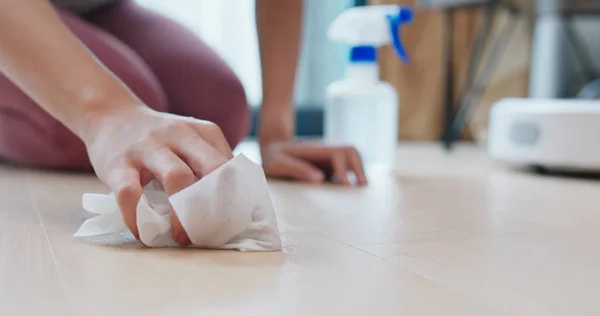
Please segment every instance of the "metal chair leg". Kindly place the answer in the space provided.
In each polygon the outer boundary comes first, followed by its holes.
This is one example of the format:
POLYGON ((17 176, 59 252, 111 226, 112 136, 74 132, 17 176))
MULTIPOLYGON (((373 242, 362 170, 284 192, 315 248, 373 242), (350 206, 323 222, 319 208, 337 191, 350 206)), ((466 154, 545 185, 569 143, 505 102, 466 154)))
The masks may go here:
MULTIPOLYGON (((496 4, 491 3, 484 7, 484 16, 481 27, 479 29, 474 40, 470 55, 471 56, 467 70, 467 74, 459 98, 458 104, 455 104, 453 94, 446 94, 446 119, 443 140, 447 150, 450 147, 452 135, 452 127, 455 114, 454 110, 469 93, 470 88, 472 87, 481 62, 481 58, 488 42, 491 29, 495 19, 495 14, 496 4)), ((453 90, 453 78, 447 78, 447 89, 451 91, 453 90)), ((452 67, 452 62, 451 58, 448 62, 451 70, 452 67)), ((453 73, 446 72, 448 76, 453 76, 453 73)), ((449 49, 447 50, 453 50, 450 42, 449 49)))
POLYGON ((448 137, 452 124, 454 116, 454 74, 453 63, 454 55, 453 51, 454 31, 454 26, 453 17, 455 10, 451 8, 444 11, 444 17, 445 21, 444 25, 445 29, 444 35, 445 63, 445 89, 444 116, 444 133, 441 140, 444 140, 448 137))
POLYGON ((448 139, 446 139, 446 148, 451 149, 452 145, 464 129, 473 109, 477 104, 476 102, 484 91, 488 82, 495 71, 498 61, 504 52, 509 40, 513 33, 516 25, 512 19, 517 15, 512 11, 508 19, 501 32, 494 44, 491 50, 491 54, 485 62, 485 64, 480 76, 477 76, 475 81, 476 83, 465 97, 454 120, 448 139))

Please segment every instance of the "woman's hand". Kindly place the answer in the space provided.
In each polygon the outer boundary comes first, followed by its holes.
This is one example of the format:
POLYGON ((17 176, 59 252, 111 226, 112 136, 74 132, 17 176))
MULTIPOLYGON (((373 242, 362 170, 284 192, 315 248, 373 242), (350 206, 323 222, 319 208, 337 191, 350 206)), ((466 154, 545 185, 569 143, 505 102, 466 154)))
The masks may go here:
POLYGON ((270 142, 265 144, 261 144, 261 150, 264 170, 268 177, 285 178, 315 183, 321 183, 329 179, 335 177, 342 185, 352 185, 347 175, 350 171, 356 176, 357 184, 362 186, 367 184, 367 180, 360 155, 354 147, 341 147, 329 146, 314 142, 270 142))
MULTIPOLYGON (((136 206, 142 194, 142 187, 154 178, 159 180, 169 194, 173 194, 192 184, 196 176, 200 177, 209 173, 232 158, 231 150, 219 128, 212 123, 156 112, 148 109, 130 89, 101 63, 66 26, 50 2, 46 0, 21 0, 17 1, 0 1, 0 71, 46 111, 84 141, 96 173, 115 193, 126 224, 131 231, 139 238, 136 222, 136 206), (28 17, 27 22, 23 22, 23 15, 28 17)), ((175 214, 171 211, 174 238, 181 246, 191 243, 175 214)))
POLYGON ((362 160, 356 148, 345 146, 333 146, 313 141, 294 141, 293 107, 291 102, 280 103, 268 102, 262 104, 259 137, 263 168, 267 177, 278 178, 284 178, 315 183, 320 183, 330 180, 336 180, 343 185, 352 185, 347 173, 354 173, 358 185, 362 186, 367 184, 367 178, 363 166, 362 160))
MULTIPOLYGON (((231 150, 219 127, 209 122, 157 112, 143 106, 132 106, 104 116, 98 123, 92 125, 90 137, 84 140, 86 144, 92 164, 99 178, 110 187, 116 196, 126 225, 139 240, 139 235, 136 223, 136 209, 144 185, 156 178, 164 187, 167 193, 171 195, 194 183, 196 176, 201 177, 213 171, 233 157, 231 150)), ((180 246, 190 245, 190 240, 172 209, 171 218, 173 238, 180 246)))

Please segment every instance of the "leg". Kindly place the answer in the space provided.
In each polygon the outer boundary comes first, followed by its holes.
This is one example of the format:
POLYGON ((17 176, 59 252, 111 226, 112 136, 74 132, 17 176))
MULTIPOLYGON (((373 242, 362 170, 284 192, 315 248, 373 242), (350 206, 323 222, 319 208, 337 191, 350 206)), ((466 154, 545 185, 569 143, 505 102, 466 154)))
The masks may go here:
MULTIPOLYGON (((79 169, 90 169, 90 164, 84 143, 61 124, 44 111, 7 79, 0 75, 0 158, 20 164, 37 167, 79 169)), ((126 83, 136 94, 150 106, 161 111, 167 111, 165 97, 156 78, 142 60, 124 44, 104 31, 68 13, 61 12, 61 16, 73 33, 110 69, 126 83)))
POLYGON ((170 109, 173 113, 211 121, 220 126, 232 148, 244 138, 249 129, 249 109, 244 90, 238 78, 220 57, 194 33, 169 19, 144 8, 130 0, 125 0, 105 9, 99 10, 88 17, 91 21, 116 36, 139 54, 146 62, 156 75, 167 95, 170 109))

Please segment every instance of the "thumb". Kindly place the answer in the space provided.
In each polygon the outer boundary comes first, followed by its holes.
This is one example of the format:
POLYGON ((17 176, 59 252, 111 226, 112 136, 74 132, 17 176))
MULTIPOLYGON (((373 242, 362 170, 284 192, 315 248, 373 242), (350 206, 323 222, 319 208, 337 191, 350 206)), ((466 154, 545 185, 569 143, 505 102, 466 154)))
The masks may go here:
POLYGON ((325 177, 324 173, 316 167, 308 162, 291 156, 281 156, 276 164, 271 165, 267 173, 272 176, 277 177, 290 177, 297 180, 315 183, 320 183, 324 181, 325 177))

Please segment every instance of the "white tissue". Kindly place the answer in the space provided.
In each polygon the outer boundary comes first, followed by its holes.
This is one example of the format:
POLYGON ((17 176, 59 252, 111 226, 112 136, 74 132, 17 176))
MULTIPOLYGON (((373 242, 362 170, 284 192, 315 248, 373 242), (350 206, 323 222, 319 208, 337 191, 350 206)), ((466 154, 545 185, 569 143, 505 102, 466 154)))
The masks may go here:
MULTIPOLYGON (((243 251, 281 251, 281 241, 274 209, 271 202, 263 169, 245 156, 240 154, 219 168, 185 189, 169 197, 160 183, 153 181, 144 188, 144 193, 137 206, 137 223, 141 241, 148 247, 164 247, 177 246, 172 238, 169 211, 169 202, 190 239, 194 247, 213 249, 233 249, 243 251)), ((124 223, 114 195, 86 193, 82 198, 82 205, 85 210, 99 215, 84 222, 74 236, 85 237, 121 233, 128 230, 124 223)))

